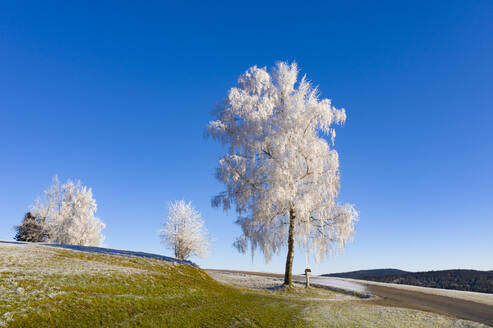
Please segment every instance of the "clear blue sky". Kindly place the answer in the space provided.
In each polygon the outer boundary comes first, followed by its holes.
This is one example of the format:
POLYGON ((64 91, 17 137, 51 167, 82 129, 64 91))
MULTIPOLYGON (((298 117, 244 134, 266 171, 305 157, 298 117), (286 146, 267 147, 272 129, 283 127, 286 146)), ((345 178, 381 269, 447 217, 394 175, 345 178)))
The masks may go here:
MULTIPOLYGON (((310 264, 316 273, 385 267, 418 270, 454 268, 493 269, 493 98, 493 1, 388 1, 286 2, 200 2, 184 4, 157 2, 47 2, 3 1, 0 5, 0 239, 13 239, 12 226, 18 223, 34 199, 49 185, 53 176, 78 179, 92 188, 99 205, 98 215, 107 225, 105 246, 170 254, 160 243, 157 234, 169 200, 191 199, 203 215, 215 240, 210 258, 196 261, 203 267, 228 268, 282 272, 285 256, 284 252, 267 266, 259 253, 252 262, 250 255, 240 255, 231 245, 240 230, 233 224, 235 215, 210 206, 210 199, 223 188, 212 176, 222 147, 203 137, 210 110, 236 82, 237 77, 251 65, 271 66, 278 60, 296 60, 303 71, 337 107, 347 108, 348 122, 337 130, 336 147, 340 154, 342 174, 341 201, 353 202, 361 213, 355 238, 344 253, 318 265, 310 264)), ((295 253, 295 272, 305 268, 304 255, 295 253)))

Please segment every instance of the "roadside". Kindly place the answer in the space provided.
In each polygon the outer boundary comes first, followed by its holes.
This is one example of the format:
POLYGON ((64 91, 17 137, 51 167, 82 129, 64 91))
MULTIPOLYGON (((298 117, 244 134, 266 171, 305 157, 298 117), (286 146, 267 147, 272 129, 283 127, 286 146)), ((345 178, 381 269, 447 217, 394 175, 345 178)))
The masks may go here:
POLYGON ((341 279, 349 283, 355 283, 363 285, 368 289, 378 286, 385 287, 389 287, 409 291, 442 296, 465 300, 488 305, 493 306, 493 294, 487 293, 465 291, 448 289, 433 288, 410 285, 386 283, 363 280, 342 278, 330 278, 333 279, 341 279))
POLYGON ((470 301, 458 298, 409 290, 393 287, 373 285, 368 285, 369 292, 382 298, 375 300, 375 304, 387 305, 391 305, 429 311, 442 314, 451 315, 463 319, 482 323, 493 326, 493 306, 487 304, 470 301))
MULTIPOLYGON (((418 288, 406 288, 406 286, 391 286, 392 284, 380 285, 382 284, 357 280, 338 278, 333 278, 314 276, 311 280, 317 284, 326 286, 336 291, 341 289, 348 288, 352 290, 364 291, 378 297, 368 300, 367 304, 389 307, 397 307, 432 312, 457 318, 474 321, 493 326, 493 306, 488 303, 491 295, 486 294, 483 298, 477 295, 466 292, 462 295, 456 291, 452 291, 446 296, 440 295, 441 291, 437 291, 430 288, 425 293, 418 288), (468 299, 474 299, 477 301, 472 301, 468 299)), ((263 285, 270 286, 275 283, 282 284, 282 274, 224 270, 206 270, 207 273, 221 282, 237 285, 241 285, 247 288, 258 288, 263 285)), ((295 276, 294 280, 300 284, 304 283, 304 276, 295 276)))

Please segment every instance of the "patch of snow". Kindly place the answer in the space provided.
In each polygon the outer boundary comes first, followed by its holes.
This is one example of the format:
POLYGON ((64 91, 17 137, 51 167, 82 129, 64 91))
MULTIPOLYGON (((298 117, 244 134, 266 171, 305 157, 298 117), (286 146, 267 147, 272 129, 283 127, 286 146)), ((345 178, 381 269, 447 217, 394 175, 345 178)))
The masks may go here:
MULTIPOLYGON (((280 288, 283 284, 283 278, 272 276, 262 275, 258 275, 247 273, 222 271, 210 270, 206 270, 209 275, 214 279, 222 283, 228 284, 239 287, 253 289, 260 289, 275 290, 280 288)), ((353 297, 344 294, 334 293, 329 299, 328 297, 320 298, 315 297, 303 298, 306 300, 321 301, 319 300, 328 301, 328 300, 335 301, 340 301, 353 299, 353 297)), ((294 286, 301 288, 305 286, 305 280, 294 277, 293 282, 294 286)))
POLYGON ((313 276, 310 280, 312 283, 326 286, 334 288, 353 292, 366 294, 368 291, 365 285, 360 283, 357 281, 349 281, 338 278, 313 276))
MULTIPOLYGON (((214 279, 220 282, 240 287, 254 289, 271 289, 271 290, 279 288, 283 283, 283 279, 275 277, 255 275, 238 272, 207 271, 208 274, 214 279)), ((295 281, 295 286, 303 287, 302 282, 295 281)))

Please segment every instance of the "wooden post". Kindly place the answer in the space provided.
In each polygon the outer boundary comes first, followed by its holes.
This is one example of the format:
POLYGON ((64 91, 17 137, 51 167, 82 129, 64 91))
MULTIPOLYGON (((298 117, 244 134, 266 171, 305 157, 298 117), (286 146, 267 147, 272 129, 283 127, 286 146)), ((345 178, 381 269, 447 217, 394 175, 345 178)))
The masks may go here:
POLYGON ((311 269, 307 268, 306 270, 305 268, 306 284, 306 288, 309 288, 310 286, 309 278, 311 271, 311 269))

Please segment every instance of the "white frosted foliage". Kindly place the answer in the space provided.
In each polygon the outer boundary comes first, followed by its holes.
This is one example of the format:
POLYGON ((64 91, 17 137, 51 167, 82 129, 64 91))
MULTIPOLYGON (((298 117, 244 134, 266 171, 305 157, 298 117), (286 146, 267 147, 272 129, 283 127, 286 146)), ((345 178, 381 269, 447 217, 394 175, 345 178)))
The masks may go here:
POLYGON ((318 90, 309 83, 305 76, 298 80, 298 65, 280 62, 271 71, 253 66, 240 76, 237 87, 231 88, 224 100, 213 113, 216 118, 207 125, 208 134, 227 147, 227 152, 220 160, 216 175, 227 189, 213 199, 213 205, 222 206, 227 211, 234 203, 238 216, 237 223, 241 226, 243 234, 234 244, 243 253, 250 247, 252 254, 258 248, 262 251, 267 262, 287 244, 290 210, 295 216, 295 239, 298 245, 313 255, 316 261, 326 258, 333 250, 342 249, 353 234, 358 214, 352 204, 341 204, 337 202, 340 178, 338 153, 332 147, 335 136, 334 126, 343 123, 346 118, 345 110, 333 107, 329 99, 319 99, 318 90))
POLYGON ((100 233, 105 226, 99 218, 95 217, 95 213, 97 209, 97 203, 93 197, 91 188, 82 185, 80 181, 74 182, 69 180, 61 186, 57 176, 54 177, 53 183, 48 190, 45 191, 45 201, 38 200, 31 210, 35 216, 39 217, 46 218, 46 223, 49 234, 49 241, 54 243, 65 244, 91 246, 101 246, 104 240, 104 236, 100 233))
POLYGON ((209 246, 210 242, 207 236, 208 234, 200 213, 193 207, 191 202, 186 203, 183 199, 169 204, 168 209, 168 215, 163 223, 164 229, 160 230, 160 234, 163 243, 167 245, 175 253, 175 257, 179 259, 187 259, 191 256, 195 256, 203 258, 207 256, 209 252, 209 246))

